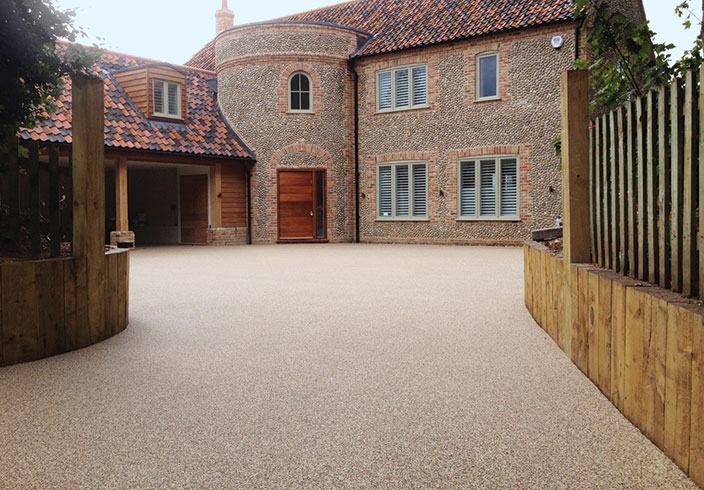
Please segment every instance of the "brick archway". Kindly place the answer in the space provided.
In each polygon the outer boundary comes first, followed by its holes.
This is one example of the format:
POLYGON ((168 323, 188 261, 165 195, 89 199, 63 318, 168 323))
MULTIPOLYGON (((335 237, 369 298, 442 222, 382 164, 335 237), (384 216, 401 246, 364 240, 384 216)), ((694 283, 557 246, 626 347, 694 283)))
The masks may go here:
POLYGON ((274 153, 271 159, 271 165, 274 169, 278 167, 285 156, 295 153, 308 153, 314 155, 322 160, 326 168, 331 168, 332 164, 332 159, 329 154, 329 153, 319 146, 309 143, 308 143, 303 139, 293 144, 282 148, 281 148, 274 153))

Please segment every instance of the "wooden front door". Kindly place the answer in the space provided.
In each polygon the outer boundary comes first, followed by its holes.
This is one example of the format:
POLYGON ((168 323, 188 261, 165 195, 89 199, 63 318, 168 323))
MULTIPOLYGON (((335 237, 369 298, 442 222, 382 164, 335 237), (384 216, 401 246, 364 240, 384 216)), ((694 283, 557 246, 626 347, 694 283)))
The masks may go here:
POLYGON ((325 229, 325 170, 279 170, 278 175, 278 190, 279 240, 322 240, 326 238, 325 229))
POLYGON ((208 216, 208 175, 184 175, 180 177, 180 199, 181 221, 181 242, 185 244, 207 244, 208 216))

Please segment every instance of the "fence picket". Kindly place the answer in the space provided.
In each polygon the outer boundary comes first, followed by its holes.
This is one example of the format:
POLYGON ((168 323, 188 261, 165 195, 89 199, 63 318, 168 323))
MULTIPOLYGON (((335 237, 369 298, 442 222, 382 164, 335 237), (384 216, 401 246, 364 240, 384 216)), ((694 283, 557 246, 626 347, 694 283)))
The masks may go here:
POLYGON ((647 116, 646 159, 647 163, 646 172, 646 185, 647 189, 646 198, 647 228, 647 238, 646 253, 648 265, 647 272, 648 281, 656 283, 658 281, 657 274, 657 270, 659 262, 658 257, 659 250, 657 240, 658 236, 656 227, 657 217, 656 193, 657 179, 656 167, 658 163, 656 151, 657 137, 657 118, 656 109, 657 105, 656 94, 651 90, 647 96, 647 116))
POLYGON ((610 172, 610 186, 611 194, 610 199, 611 209, 610 213, 611 217, 611 259, 612 269, 616 271, 620 270, 620 244, 619 235, 620 223, 619 204, 621 201, 619 197, 618 188, 619 171, 617 156, 618 137, 614 110, 609 115, 610 141, 610 161, 611 165, 610 172))
POLYGON ((610 187, 610 180, 609 143, 609 123, 608 118, 604 115, 601 119, 602 141, 602 156, 601 160, 602 174, 602 215, 603 224, 602 233, 604 260, 604 266, 611 269, 611 253, 610 230, 612 225, 609 201, 611 196, 610 187))
POLYGON ((630 102, 627 106, 627 165, 628 207, 628 241, 629 245, 628 254, 628 275, 632 277, 636 276, 637 267, 636 256, 636 189, 634 167, 636 164, 634 153, 635 146, 634 129, 634 103, 630 102))
POLYGON ((48 147, 49 161, 49 199, 48 206, 50 227, 49 234, 51 242, 51 257, 58 257, 60 254, 62 238, 61 227, 60 198, 59 154, 58 147, 52 145, 48 147))
POLYGON ((684 115, 684 140, 682 202, 682 287, 682 293, 686 296, 692 296, 695 289, 694 277, 698 279, 696 249, 696 233, 695 220, 696 216, 695 189, 695 184, 697 180, 697 171, 695 163, 698 158, 697 126, 698 122, 697 106, 698 102, 698 91, 694 89, 697 82, 696 72, 688 71, 685 78, 684 115))
POLYGON ((683 155, 682 84, 679 79, 674 79, 670 87, 671 93, 671 131, 670 135, 671 141, 671 219, 670 233, 671 253, 671 288, 676 291, 682 291, 681 257, 682 247, 682 220, 681 213, 683 201, 681 192, 683 176, 683 155))
POLYGON ((30 249, 34 256, 38 256, 41 251, 40 218, 40 200, 39 177, 39 150, 37 142, 30 142, 28 145, 27 173, 29 181, 29 191, 28 222, 30 249))
POLYGON ((590 206, 591 251, 592 263, 598 263, 598 244, 597 233, 596 196, 596 181, 596 136, 595 129, 592 125, 589 132, 589 174, 590 186, 589 190, 590 206))
POLYGON ((641 97, 636 100, 636 113, 637 135, 636 141, 637 149, 636 183, 637 187, 637 252, 638 260, 637 277, 641 280, 646 280, 647 268, 646 233, 645 202, 646 194, 645 167, 645 118, 644 101, 641 97))
POLYGON ((602 146, 601 129, 601 120, 597 118, 595 128, 595 138, 596 142, 595 149, 595 199, 594 206, 596 210, 596 225, 595 223, 597 242, 597 264, 603 267, 604 263, 603 242, 603 225, 602 206, 603 194, 602 173, 601 150, 602 146))
POLYGON ((670 91, 663 85, 659 90, 658 97, 658 159, 659 163, 658 172, 658 211, 659 279, 658 284, 664 288, 669 288, 671 272, 670 263, 670 243, 669 239, 670 233, 671 199, 671 181, 669 137, 671 131, 668 107, 670 102, 670 91))
POLYGON ((619 193, 619 225, 620 259, 618 271, 623 274, 627 274, 628 268, 628 255, 629 243, 627 240, 627 203, 626 156, 626 140, 624 130, 624 109, 619 107, 616 111, 617 116, 618 134, 618 171, 619 193))
POLYGON ((9 240, 2 245, 12 248, 16 247, 19 242, 20 218, 19 176, 20 176, 18 157, 18 148, 17 141, 11 138, 8 142, 8 150, 7 171, 9 184, 8 191, 8 214, 9 240))

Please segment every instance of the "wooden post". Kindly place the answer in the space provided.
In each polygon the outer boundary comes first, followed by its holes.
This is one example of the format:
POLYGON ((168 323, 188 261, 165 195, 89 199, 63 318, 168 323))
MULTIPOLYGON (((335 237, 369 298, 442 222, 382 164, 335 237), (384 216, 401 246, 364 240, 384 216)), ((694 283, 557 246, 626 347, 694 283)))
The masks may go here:
POLYGON ((105 234, 104 130, 104 88, 102 79, 78 74, 72 81, 73 89, 73 190, 74 207, 73 228, 73 251, 80 268, 85 267, 87 272, 86 289, 87 295, 89 332, 85 339, 88 345, 99 341, 105 320, 105 252, 104 248, 105 234))
POLYGON ((116 231, 129 231, 128 204, 128 190, 127 167, 127 157, 121 157, 116 161, 115 180, 116 202, 116 231))
MULTIPOLYGON (((587 70, 563 71, 561 82, 562 155, 563 189, 563 246, 564 264, 563 311, 565 326, 565 345, 573 346, 573 332, 581 332, 580 315, 573 313, 573 291, 577 291, 577 269, 571 265, 578 263, 588 263, 592 261, 591 244, 590 163, 589 76, 587 70)), ((594 206, 600 206, 599 202, 594 202, 594 206)))
POLYGON ((565 265, 591 262, 590 237, 590 223, 589 196, 589 105, 588 73, 585 69, 563 72, 561 81, 562 99, 561 107, 562 121, 563 209, 564 223, 564 249, 565 265))
POLYGON ((222 228, 222 164, 219 163, 212 167, 211 168, 211 183, 212 181, 211 190, 211 224, 212 228, 222 228))

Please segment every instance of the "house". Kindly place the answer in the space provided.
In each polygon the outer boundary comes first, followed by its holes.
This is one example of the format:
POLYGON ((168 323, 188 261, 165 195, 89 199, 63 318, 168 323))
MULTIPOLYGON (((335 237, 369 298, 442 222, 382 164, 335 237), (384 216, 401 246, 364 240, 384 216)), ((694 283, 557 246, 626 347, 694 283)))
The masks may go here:
MULTIPOLYGON (((357 0, 257 24, 235 26, 226 1, 216 14, 218 35, 186 64, 217 72, 220 105, 225 115, 258 156, 252 176, 252 235, 254 242, 309 240, 389 242, 513 244, 527 239, 531 230, 553 225, 561 209, 560 163, 550 142, 560 133, 560 72, 571 68, 582 54, 572 0, 357 0)), ((646 18, 641 1, 618 0, 619 8, 636 19, 646 18)))
MULTIPOLYGON (((560 163, 550 142, 560 133, 560 74, 584 54, 571 0, 356 0, 266 22, 237 26, 225 0, 216 14, 216 37, 181 68, 108 52, 99 69, 107 84, 108 117, 106 139, 108 167, 115 167, 116 231, 135 230, 138 243, 173 243, 380 242, 486 244, 519 244, 532 230, 552 225, 561 211, 560 163), (123 199, 125 166, 129 190, 123 199)), ((642 1, 611 0, 634 19, 645 19, 642 1)), ((45 125, 22 136, 56 135, 45 125)))
MULTIPOLYGON (((105 95, 106 241, 119 242, 137 243, 152 244, 248 243, 247 205, 247 181, 255 159, 253 151, 238 137, 218 108, 214 72, 191 67, 177 66, 107 51, 92 70, 105 81, 105 95)), ((69 80, 53 114, 35 128, 22 130, 19 138, 60 145, 63 149, 63 165, 67 166, 72 140, 71 112, 72 92, 69 80)))

